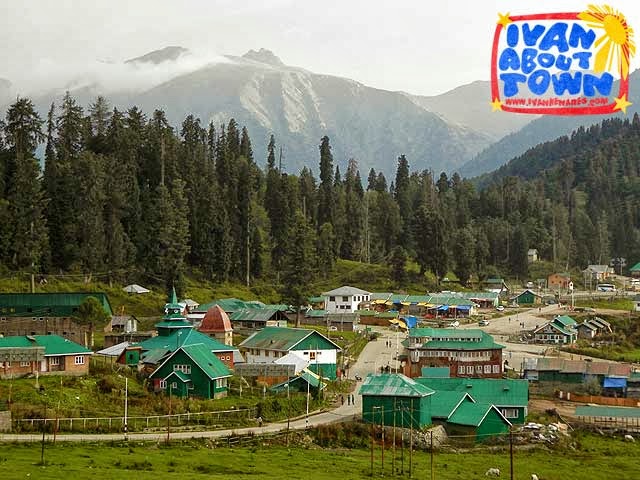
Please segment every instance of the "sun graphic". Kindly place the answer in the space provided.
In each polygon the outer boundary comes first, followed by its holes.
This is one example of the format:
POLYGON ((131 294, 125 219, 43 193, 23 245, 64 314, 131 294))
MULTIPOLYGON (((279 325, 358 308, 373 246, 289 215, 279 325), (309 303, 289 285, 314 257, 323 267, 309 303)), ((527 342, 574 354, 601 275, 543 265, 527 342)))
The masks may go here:
POLYGON ((595 57, 594 72, 610 71, 615 61, 623 79, 628 78, 630 57, 635 54, 635 44, 633 38, 633 30, 627 23, 625 16, 621 13, 606 5, 602 6, 589 5, 587 10, 579 14, 578 18, 586 22, 589 27, 604 30, 602 34, 596 41, 594 45, 598 49, 595 57))

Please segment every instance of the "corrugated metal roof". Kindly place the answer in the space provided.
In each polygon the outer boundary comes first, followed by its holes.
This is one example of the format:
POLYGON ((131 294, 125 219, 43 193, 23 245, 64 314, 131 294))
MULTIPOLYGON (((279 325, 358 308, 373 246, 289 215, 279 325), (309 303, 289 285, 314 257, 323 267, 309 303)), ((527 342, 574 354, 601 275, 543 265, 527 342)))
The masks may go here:
POLYGON ((231 373, 225 364, 221 361, 208 349, 203 345, 190 345, 181 348, 202 370, 210 379, 214 379, 231 376, 231 373))
POLYGON ((421 367, 421 376, 431 378, 450 378, 450 371, 449 367, 421 367))
POLYGON ((92 354, 93 352, 81 345, 57 335, 35 335, 31 336, 18 336, 0 337, 0 348, 13 348, 44 347, 45 351, 45 356, 68 355, 77 354, 92 354))
POLYGON ((402 374, 368 374, 359 390, 359 395, 380 396, 411 397, 422 397, 431 395, 435 392, 431 389, 402 374))
POLYGON ((208 336, 193 329, 182 329, 173 331, 170 335, 164 336, 155 336, 134 345, 139 346, 144 350, 154 350, 159 349, 173 351, 179 347, 198 344, 202 344, 212 351, 228 351, 237 350, 237 348, 232 346, 228 346, 215 339, 208 336))
POLYGON ((586 364, 587 362, 576 360, 565 360, 563 365, 562 372, 567 373, 586 373, 587 369, 586 364))
POLYGON ((425 378, 419 377, 416 381, 436 391, 456 391, 469 393, 473 399, 479 402, 493 404, 501 407, 506 406, 515 406, 520 407, 528 405, 529 393, 528 389, 529 385, 527 380, 515 379, 491 379, 469 378, 425 378))
POLYGON ((495 410, 504 421, 506 424, 510 425, 509 421, 503 417, 499 410, 494 405, 487 403, 477 403, 463 402, 454 412, 448 420, 448 423, 471 426, 477 427, 481 425, 484 419, 491 410, 495 410))
POLYGON ((414 328, 409 330, 409 336, 428 339, 420 348, 427 349, 444 349, 467 350, 492 349, 501 349, 506 347, 495 342, 492 336, 479 329, 452 329, 414 328))
POLYGON ((305 317, 316 318, 322 318, 326 316, 327 316, 328 312, 325 310, 315 310, 311 309, 313 310, 309 310, 305 313, 305 317))
POLYGON ((100 303, 107 314, 112 315, 112 309, 106 294, 102 292, 74 292, 70 293, 0 293, 0 316, 4 316, 13 317, 17 316, 24 317, 70 317, 76 315, 78 307, 89 297, 96 298, 100 303))
POLYGON ((433 418, 447 419, 450 417, 461 402, 465 401, 473 403, 474 401, 472 397, 466 392, 436 390, 431 399, 431 414, 433 418))
POLYGON ((294 347, 303 340, 310 336, 314 336, 318 337, 319 342, 332 345, 335 349, 340 350, 340 347, 329 339, 315 330, 281 327, 266 327, 251 335, 239 345, 244 348, 251 348, 264 349, 272 351, 288 351, 294 347))
POLYGON ((279 309, 263 308, 248 308, 238 310, 229 315, 230 321, 242 322, 244 321, 249 322, 254 321, 265 322, 279 316, 279 320, 285 318, 279 309))
POLYGON ((342 296, 365 295, 370 295, 370 292, 355 287, 349 286, 343 286, 327 292, 323 292, 321 295, 325 297, 330 296, 342 296))
POLYGON ((619 407, 601 406, 576 406, 575 416, 579 417, 604 417, 627 418, 640 418, 640 408, 619 407))

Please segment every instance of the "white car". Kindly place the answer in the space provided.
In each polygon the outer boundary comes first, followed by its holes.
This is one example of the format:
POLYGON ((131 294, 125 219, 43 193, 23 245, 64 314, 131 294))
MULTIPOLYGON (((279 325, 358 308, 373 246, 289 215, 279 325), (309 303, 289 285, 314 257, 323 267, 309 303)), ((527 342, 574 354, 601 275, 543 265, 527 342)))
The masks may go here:
POLYGON ((457 328, 460 325, 458 321, 454 321, 454 322, 449 323, 449 327, 457 328))
POLYGON ((502 311, 504 310, 504 306, 500 305, 496 307, 497 312, 498 311, 502 311))

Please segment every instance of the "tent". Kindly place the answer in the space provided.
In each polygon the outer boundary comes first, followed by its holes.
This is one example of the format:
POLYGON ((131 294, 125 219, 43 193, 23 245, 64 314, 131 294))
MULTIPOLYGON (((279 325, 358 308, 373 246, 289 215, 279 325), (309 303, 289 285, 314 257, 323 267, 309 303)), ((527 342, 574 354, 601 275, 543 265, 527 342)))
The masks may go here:
POLYGON ((134 293, 139 294, 148 293, 151 291, 150 290, 136 284, 131 284, 124 287, 123 290, 128 293, 134 293))

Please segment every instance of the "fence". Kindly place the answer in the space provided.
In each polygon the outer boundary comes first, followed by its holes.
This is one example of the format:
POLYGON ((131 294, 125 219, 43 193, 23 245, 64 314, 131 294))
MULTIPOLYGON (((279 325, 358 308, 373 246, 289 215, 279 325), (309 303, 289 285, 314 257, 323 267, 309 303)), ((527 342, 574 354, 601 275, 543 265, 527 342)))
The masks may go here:
POLYGON ((569 401, 584 403, 589 403, 601 405, 625 407, 640 407, 640 399, 636 398, 621 398, 590 395, 581 395, 570 392, 558 391, 557 394, 558 398, 569 401))
MULTIPOLYGON (((172 428, 205 426, 209 429, 224 428, 246 424, 253 424, 256 416, 256 408, 253 408, 220 411, 184 413, 167 415, 143 416, 127 416, 127 431, 132 432, 138 432, 153 431, 159 429, 172 428)), ((14 419, 12 423, 14 432, 42 431, 43 427, 46 431, 87 432, 119 432, 124 430, 125 417, 77 417, 75 418, 48 418, 14 419)))

